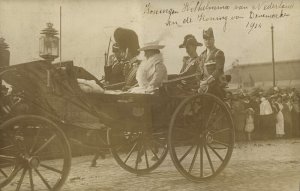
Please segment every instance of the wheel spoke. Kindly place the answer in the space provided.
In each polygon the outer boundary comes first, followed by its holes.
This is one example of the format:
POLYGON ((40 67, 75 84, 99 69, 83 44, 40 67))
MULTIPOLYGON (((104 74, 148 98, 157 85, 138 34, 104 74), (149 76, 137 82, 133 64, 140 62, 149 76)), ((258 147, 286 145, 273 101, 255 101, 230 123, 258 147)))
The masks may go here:
POLYGON ((190 174, 194 166, 195 161, 197 157, 199 148, 199 144, 198 144, 195 151, 191 164, 189 170, 189 172, 190 174))
POLYGON ((49 166, 41 163, 40 166, 41 166, 47 169, 58 173, 60 174, 64 173, 62 171, 49 166))
POLYGON ((16 160, 16 157, 4 155, 0 155, 0 159, 3 160, 13 162, 16 160))
POLYGON ((29 176, 30 183, 31 191, 34 191, 34 186, 32 173, 32 169, 30 168, 29 167, 29 174, 28 172, 29 176))
POLYGON ((140 162, 141 158, 141 150, 143 149, 143 145, 140 145, 140 147, 137 152, 137 157, 135 163, 135 170, 139 169, 138 168, 138 163, 140 162))
MULTIPOLYGON (((225 114, 223 113, 222 112, 220 116, 218 116, 218 118, 214 120, 211 126, 214 126, 212 125, 218 122, 225 117, 225 114)), ((213 127, 213 129, 214 129, 214 128, 213 127)))
POLYGON ((4 151, 9 149, 15 146, 13 145, 10 145, 6 146, 2 148, 0 148, 0 151, 4 151))
POLYGON ((8 135, 8 137, 9 137, 11 142, 12 142, 18 151, 19 153, 23 153, 24 151, 24 145, 20 144, 22 145, 18 144, 21 142, 17 140, 15 140, 15 137, 11 135, 8 135))
POLYGON ((137 141, 131 149, 129 153, 128 153, 124 162, 125 165, 127 161, 133 152, 137 145, 137 141))
POLYGON ((228 144, 221 142, 223 141, 215 140, 214 138, 213 142, 217 143, 224 146, 228 148, 230 146, 228 144))
POLYGON ((35 155, 36 155, 41 151, 47 146, 54 140, 55 137, 56 139, 56 135, 57 134, 53 135, 41 146, 32 154, 35 155))
POLYGON ((183 162, 182 161, 191 151, 195 146, 196 145, 192 145, 187 151, 179 160, 179 162, 183 162))
POLYGON ((215 154, 223 163, 224 159, 215 151, 215 149, 209 145, 208 146, 215 154))
POLYGON ((212 161, 211 162, 210 154, 209 153, 206 145, 204 145, 204 148, 209 162, 211 169, 214 175, 215 172, 212 161))
POLYGON ((38 129, 38 130, 34 138, 34 141, 31 147, 29 152, 32 153, 37 143, 38 139, 39 138, 41 129, 38 129))
POLYGON ((201 144, 200 147, 200 177, 203 177, 203 144, 201 144))
POLYGON ((215 131, 210 131, 212 135, 224 132, 224 131, 228 131, 232 129, 229 128, 224 128, 226 129, 222 129, 215 131))
POLYGON ((161 143, 156 140, 151 140, 158 145, 162 146, 164 149, 167 149, 166 144, 161 143))
POLYGON ((216 104, 214 103, 208 117, 205 127, 206 130, 208 126, 212 117, 211 117, 215 108, 216 104))
POLYGON ((3 176, 4 174, 5 179, 6 178, 8 177, 6 173, 1 169, 0 168, 0 172, 3 176))
POLYGON ((26 173, 27 169, 24 168, 22 174, 20 178, 17 186, 16 191, 19 191, 21 187, 24 177, 26 173))
POLYGON ((149 163, 147 154, 147 150, 145 146, 144 148, 145 158, 147 168, 149 168, 149 163))
POLYGON ((42 181, 46 186, 50 191, 51 189, 51 187, 46 180, 40 173, 37 169, 34 168, 35 171, 38 175, 42 181))
POLYGON ((159 159, 159 158, 151 146, 149 144, 149 147, 154 156, 158 161, 159 159))

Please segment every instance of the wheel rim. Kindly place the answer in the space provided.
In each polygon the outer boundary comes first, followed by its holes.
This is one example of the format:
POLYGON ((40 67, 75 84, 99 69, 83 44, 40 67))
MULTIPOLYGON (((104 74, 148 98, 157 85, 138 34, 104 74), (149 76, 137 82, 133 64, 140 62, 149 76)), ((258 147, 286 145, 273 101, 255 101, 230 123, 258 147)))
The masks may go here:
POLYGON ((71 156, 70 147, 64 133, 52 122, 44 118, 30 115, 31 116, 22 116, 16 117, 2 124, 0 132, 2 137, 5 137, 5 147, 10 147, 10 149, 6 149, 0 148, 0 164, 8 158, 15 159, 10 164, 9 168, 4 166, 1 167, 2 177, 0 174, 0 181, 1 187, 5 186, 9 189, 20 190, 59 190, 66 180, 70 170, 71 160, 71 156))
POLYGON ((108 132, 108 141, 111 146, 111 152, 114 158, 119 165, 124 169, 132 173, 137 174, 143 174, 148 173, 155 169, 162 163, 166 156, 168 152, 166 136, 166 131, 160 130, 154 131, 151 133, 145 131, 139 130, 134 130, 122 129, 114 130, 110 129, 108 132))
POLYGON ((172 161, 179 172, 188 179, 194 181, 201 181, 212 178, 221 172, 228 163, 232 153, 234 145, 234 128, 232 119, 229 111, 224 103, 218 98, 210 94, 203 94, 185 99, 178 107, 175 111, 172 117, 169 130, 168 144, 172 161))

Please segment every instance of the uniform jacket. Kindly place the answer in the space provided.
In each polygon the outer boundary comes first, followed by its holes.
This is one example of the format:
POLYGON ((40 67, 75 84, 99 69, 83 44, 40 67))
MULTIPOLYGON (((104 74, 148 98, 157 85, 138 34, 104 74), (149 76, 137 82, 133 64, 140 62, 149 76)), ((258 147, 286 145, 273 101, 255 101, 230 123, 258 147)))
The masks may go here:
POLYGON ((104 66, 105 78, 105 82, 106 80, 109 84, 113 84, 123 82, 125 81, 124 70, 124 63, 123 61, 119 61, 113 56, 110 57, 110 62, 112 62, 112 64, 108 66, 104 66))
POLYGON ((123 69, 125 80, 125 89, 128 89, 133 86, 137 84, 136 75, 137 70, 141 62, 141 61, 136 58, 138 57, 135 57, 125 63, 124 70, 123 69))
POLYGON ((207 51, 207 49, 201 53, 200 58, 200 62, 197 72, 198 70, 198 73, 202 74, 201 79, 205 79, 209 76, 212 75, 218 82, 220 78, 224 73, 224 69, 225 57, 223 51, 219 50, 221 49, 214 48, 209 54, 208 56, 207 51))

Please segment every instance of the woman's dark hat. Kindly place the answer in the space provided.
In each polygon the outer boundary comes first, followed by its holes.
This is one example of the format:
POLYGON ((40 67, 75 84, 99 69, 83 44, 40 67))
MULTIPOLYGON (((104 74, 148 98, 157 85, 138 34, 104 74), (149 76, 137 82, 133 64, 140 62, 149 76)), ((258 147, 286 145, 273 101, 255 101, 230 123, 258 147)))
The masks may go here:
POLYGON ((203 30, 203 39, 209 39, 214 38, 214 35, 213 30, 211 27, 206 30, 203 30))
POLYGON ((203 44, 198 42, 194 36, 190 34, 189 34, 185 36, 184 39, 183 43, 180 45, 179 44, 179 48, 186 48, 187 45, 190 44, 197 46, 202 46, 203 44))

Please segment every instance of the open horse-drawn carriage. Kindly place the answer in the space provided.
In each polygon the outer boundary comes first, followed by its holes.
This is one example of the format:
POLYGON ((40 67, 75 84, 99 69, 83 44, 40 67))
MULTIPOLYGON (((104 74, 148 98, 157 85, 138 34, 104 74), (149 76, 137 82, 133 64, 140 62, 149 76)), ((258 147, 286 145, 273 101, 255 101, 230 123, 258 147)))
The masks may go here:
POLYGON ((0 127, 0 187, 14 188, 16 190, 40 190, 44 189, 53 190, 59 190, 67 179, 71 165, 71 151, 70 142, 76 142, 76 137, 71 131, 90 131, 94 134, 107 132, 107 138, 98 147, 109 149, 116 161, 123 169, 136 174, 145 174, 157 168, 164 160, 168 152, 177 170, 186 178, 193 181, 201 181, 212 178, 222 171, 230 159, 234 144, 234 127, 230 112, 225 104, 220 98, 207 93, 201 94, 197 93, 187 96, 177 96, 169 92, 167 83, 155 94, 103 93, 86 93, 80 89, 77 79, 82 77, 81 71, 70 62, 54 65, 44 61, 37 61, 28 63, 2 68, 0 74, 2 80, 11 86, 12 90, 9 94, 2 93, 0 103, 1 108, 0 127), (80 110, 80 115, 69 115, 70 110, 74 113, 80 110), (83 120, 78 120, 82 115, 86 115, 83 120))

